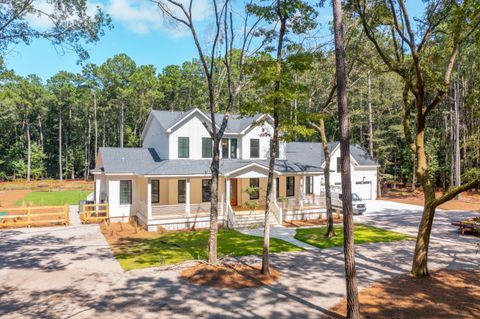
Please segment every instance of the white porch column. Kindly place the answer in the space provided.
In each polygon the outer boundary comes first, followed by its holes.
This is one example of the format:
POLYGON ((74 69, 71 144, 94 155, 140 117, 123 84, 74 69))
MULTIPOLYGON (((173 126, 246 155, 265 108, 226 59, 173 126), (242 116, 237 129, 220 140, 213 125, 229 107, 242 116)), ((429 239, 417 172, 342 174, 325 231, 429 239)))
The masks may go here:
POLYGON ((220 196, 220 203, 221 207, 220 207, 222 215, 223 216, 225 216, 225 206, 226 208, 225 201, 225 192, 226 186, 225 188, 226 180, 227 179, 224 179, 222 187, 222 192, 220 196))
POLYGON ((275 201, 276 201, 277 197, 277 179, 274 175, 273 179, 272 188, 272 200, 275 201))
POLYGON ((190 178, 186 178, 185 198, 185 213, 188 218, 190 215, 190 209, 191 211, 190 202, 190 178))
POLYGON ((101 178, 96 176, 95 174, 95 179, 94 194, 94 198, 95 204, 99 204, 100 203, 101 185, 101 178))
POLYGON ((151 180, 149 177, 147 180, 147 200, 146 204, 147 210, 147 219, 150 220, 153 218, 152 213, 152 208, 151 204, 152 200, 152 189, 151 180))
POLYGON ((300 179, 300 208, 303 209, 305 193, 305 176, 301 176, 300 179))
POLYGON ((225 200, 227 208, 230 203, 230 196, 231 186, 231 182, 229 178, 226 178, 225 189, 225 200))

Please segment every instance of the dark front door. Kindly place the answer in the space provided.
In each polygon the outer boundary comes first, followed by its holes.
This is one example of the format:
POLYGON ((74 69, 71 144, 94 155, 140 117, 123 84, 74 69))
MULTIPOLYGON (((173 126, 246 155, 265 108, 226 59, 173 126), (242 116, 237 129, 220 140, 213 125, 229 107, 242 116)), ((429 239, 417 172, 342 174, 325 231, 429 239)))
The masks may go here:
POLYGON ((230 202, 231 206, 236 206, 238 205, 237 198, 237 179, 230 179, 230 202))

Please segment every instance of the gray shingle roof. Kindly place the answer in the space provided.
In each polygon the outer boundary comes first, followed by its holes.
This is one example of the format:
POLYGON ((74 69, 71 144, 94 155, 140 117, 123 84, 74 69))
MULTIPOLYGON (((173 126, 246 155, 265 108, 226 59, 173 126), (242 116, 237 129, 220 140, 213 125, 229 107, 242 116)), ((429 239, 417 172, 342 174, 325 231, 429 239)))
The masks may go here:
MULTIPOLYGON (((100 147, 99 152, 102 159, 103 167, 97 167, 94 171, 109 173, 129 173, 145 175, 209 175, 211 159, 203 159, 199 160, 187 159, 160 160, 154 149, 140 148, 108 148, 100 147)), ((321 166, 289 160, 276 160, 275 170, 283 173, 306 172, 321 172, 321 166)), ((251 160, 231 159, 220 161, 220 174, 225 174, 242 168, 253 163, 260 165, 266 168, 268 167, 268 160, 251 160)))
MULTIPOLYGON (((325 159, 322 144, 318 142, 293 142, 287 143, 286 150, 286 156, 287 160, 303 163, 309 165, 322 165, 325 159)), ((368 152, 359 145, 350 145, 351 156, 356 160, 359 165, 377 165, 377 162, 371 158, 368 152)), ((329 151, 331 152, 338 146, 339 142, 329 143, 329 151)))
MULTIPOLYGON (((196 109, 192 109, 184 112, 174 111, 153 110, 152 114, 155 118, 165 130, 169 128, 196 109)), ((247 128, 254 122, 260 118, 263 114, 259 114, 252 116, 230 115, 229 119, 227 124, 226 133, 239 133, 247 128)), ((217 125, 219 125, 223 119, 224 114, 216 113, 215 116, 217 125)), ((203 113, 208 117, 210 115, 203 113)))

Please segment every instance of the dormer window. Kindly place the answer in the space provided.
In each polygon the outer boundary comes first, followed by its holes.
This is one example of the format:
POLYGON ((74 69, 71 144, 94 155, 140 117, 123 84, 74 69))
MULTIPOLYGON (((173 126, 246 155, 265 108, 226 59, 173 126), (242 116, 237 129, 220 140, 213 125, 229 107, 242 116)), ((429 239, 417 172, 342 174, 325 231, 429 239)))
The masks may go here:
POLYGON ((178 157, 181 158, 189 158, 189 137, 178 137, 178 157))
POLYGON ((250 139, 250 158, 259 158, 260 150, 260 146, 259 148, 260 143, 259 139, 250 139))

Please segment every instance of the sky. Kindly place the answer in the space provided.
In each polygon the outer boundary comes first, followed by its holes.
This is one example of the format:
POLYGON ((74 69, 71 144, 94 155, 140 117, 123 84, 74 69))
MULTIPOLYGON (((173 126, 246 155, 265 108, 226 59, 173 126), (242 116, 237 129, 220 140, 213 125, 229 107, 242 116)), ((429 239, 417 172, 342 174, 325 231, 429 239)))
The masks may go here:
MULTIPOLYGON (((119 53, 127 53, 138 65, 145 64, 152 64, 160 71, 163 67, 173 64, 179 65, 186 61, 197 57, 197 52, 190 34, 187 30, 166 21, 157 8, 149 0, 88 0, 89 12, 94 12, 97 5, 112 18, 113 29, 105 30, 105 34, 98 43, 86 45, 90 58, 86 63, 102 64, 107 59, 119 53)), ((24 76, 31 74, 36 74, 45 80, 62 70, 73 72, 81 72, 81 65, 77 64, 78 58, 75 52, 62 50, 53 46, 49 41, 37 39, 28 45, 22 44, 12 46, 4 57, 5 64, 8 69, 12 69, 18 74, 24 76)), ((210 13, 209 6, 210 0, 194 0, 193 14, 202 34, 208 34, 210 27, 210 13)), ((328 23, 332 20, 332 8, 328 5, 319 9, 319 16, 318 20, 324 37, 329 35, 328 23)), ((28 19, 33 26, 40 28, 48 27, 48 22, 43 19, 31 15, 28 19)), ((39 6, 48 6, 44 0, 38 0, 39 6)), ((237 0, 237 6, 241 5, 241 1, 237 0)), ((414 4, 414 10, 418 9, 414 4)))

